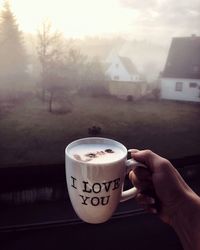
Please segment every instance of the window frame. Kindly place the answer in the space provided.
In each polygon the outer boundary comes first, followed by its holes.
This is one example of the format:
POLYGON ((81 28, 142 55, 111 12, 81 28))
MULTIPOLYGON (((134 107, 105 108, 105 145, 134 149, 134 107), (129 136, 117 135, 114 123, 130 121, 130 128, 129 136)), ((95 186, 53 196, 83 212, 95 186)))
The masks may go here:
POLYGON ((190 82, 189 85, 190 88, 197 88, 198 86, 199 85, 195 82, 190 82))
POLYGON ((175 91, 178 92, 182 92, 183 90, 183 82, 176 82, 175 85, 175 91))

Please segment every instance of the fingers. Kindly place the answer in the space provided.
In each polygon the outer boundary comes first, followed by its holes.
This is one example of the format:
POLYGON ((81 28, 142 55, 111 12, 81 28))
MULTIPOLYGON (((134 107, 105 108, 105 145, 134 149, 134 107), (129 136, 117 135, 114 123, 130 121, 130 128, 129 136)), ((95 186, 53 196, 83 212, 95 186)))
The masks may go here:
POLYGON ((131 152, 132 159, 133 158, 137 161, 145 164, 150 170, 153 173, 158 171, 161 165, 165 164, 165 165, 170 163, 165 160, 165 159, 156 154, 150 150, 142 150, 140 151, 136 149, 129 150, 129 152, 131 152))
POLYGON ((155 204, 155 199, 152 197, 139 193, 138 193, 135 199, 136 199, 137 202, 141 205, 151 205, 155 204))
POLYGON ((140 168, 139 167, 129 173, 129 177, 132 182, 134 185, 139 191, 135 199, 136 199, 137 203, 147 211, 151 213, 158 213, 157 200, 153 185, 151 177, 151 173, 148 169, 140 168))
POLYGON ((152 175, 150 171, 149 170, 149 169, 137 167, 134 171, 135 174, 140 181, 150 181, 152 177, 152 175))
POLYGON ((158 213, 157 208, 156 210, 155 204, 156 202, 154 198, 140 193, 138 193, 135 199, 136 199, 137 203, 147 211, 147 212, 155 214, 158 213))
POLYGON ((145 174, 140 176, 142 178, 139 178, 135 172, 136 171, 131 171, 129 174, 129 178, 135 187, 138 189, 142 192, 149 189, 152 189, 153 184, 152 183, 151 177, 149 177, 149 176, 145 174))
POLYGON ((148 150, 141 150, 141 151, 136 149, 132 149, 128 151, 131 152, 131 157, 137 161, 143 163, 147 165, 151 171, 153 170, 154 166, 153 167, 153 163, 155 156, 155 155, 152 151, 148 150))
POLYGON ((140 151, 137 149, 129 149, 128 152, 132 153, 136 153, 140 151))
POLYGON ((150 169, 153 173, 154 171, 154 164, 153 164, 155 161, 156 156, 152 151, 148 150, 140 150, 142 151, 134 152, 133 150, 132 156, 135 160, 146 164, 150 169))
POLYGON ((152 174, 149 170, 149 169, 144 168, 136 167, 134 170, 130 171, 129 176, 130 180, 134 183, 135 186, 135 182, 151 182, 152 180, 152 174))

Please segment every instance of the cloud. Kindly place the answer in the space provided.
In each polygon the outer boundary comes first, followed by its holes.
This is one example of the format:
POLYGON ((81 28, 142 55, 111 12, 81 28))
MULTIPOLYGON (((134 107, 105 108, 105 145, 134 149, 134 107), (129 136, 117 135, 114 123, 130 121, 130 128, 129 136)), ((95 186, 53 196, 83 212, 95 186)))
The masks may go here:
POLYGON ((137 9, 141 9, 143 10, 154 7, 157 5, 157 1, 155 0, 139 0, 141 1, 135 0, 120 0, 121 6, 129 8, 137 9))
POLYGON ((189 0, 191 1, 185 0, 178 1, 170 0, 146 0, 142 1, 134 0, 120 0, 121 6, 126 8, 130 8, 136 11, 138 11, 140 19, 143 20, 150 21, 154 20, 156 24, 156 22, 166 23, 176 25, 176 24, 180 25, 183 23, 190 22, 197 24, 196 21, 200 21, 200 1, 198 0, 189 0))
POLYGON ((134 15, 132 23, 133 31, 135 28, 135 32, 140 32, 141 36, 146 36, 158 38, 163 37, 182 36, 187 36, 193 33, 200 35, 200 0, 183 0, 179 1, 169 0, 119 0, 121 7, 131 10, 138 15, 134 15))
POLYGON ((198 21, 200 25, 200 1, 198 0, 189 0, 191 1, 185 0, 179 1, 167 0, 169 1, 165 1, 159 6, 158 11, 162 16, 163 18, 163 23, 169 24, 170 25, 174 25, 181 26, 187 24, 191 25, 189 24, 196 25, 198 21))
POLYGON ((136 10, 142 10, 144 11, 148 9, 152 9, 163 12, 163 11, 168 12, 175 12, 175 13, 179 12, 183 12, 183 13, 187 10, 196 10, 200 11, 200 1, 198 0, 189 0, 191 1, 185 0, 178 1, 170 0, 140 0, 142 1, 134 0, 119 0, 120 3, 122 7, 135 9, 136 10))

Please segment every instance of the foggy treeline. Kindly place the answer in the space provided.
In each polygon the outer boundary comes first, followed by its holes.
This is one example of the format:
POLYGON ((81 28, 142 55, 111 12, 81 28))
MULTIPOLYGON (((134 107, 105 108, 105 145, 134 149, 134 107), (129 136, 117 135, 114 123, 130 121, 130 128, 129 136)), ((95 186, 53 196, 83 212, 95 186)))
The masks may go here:
POLYGON ((0 33, 0 82, 1 92, 0 90, 1 99, 16 99, 19 92, 22 86, 26 81, 28 76, 26 70, 28 59, 23 42, 22 32, 21 34, 16 23, 16 20, 10 9, 8 2, 5 2, 0 14, 1 14, 0 33))
POLYGON ((22 33, 18 28, 17 21, 11 10, 9 3, 6 0, 1 11, 0 36, 0 89, 0 95, 1 101, 16 101, 29 93, 31 86, 35 85, 36 91, 44 102, 48 98, 49 106, 49 111, 52 111, 52 102, 57 98, 59 98, 60 102, 67 99, 73 91, 86 90, 88 86, 96 84, 97 90, 100 83, 103 90, 103 84, 105 80, 103 68, 100 62, 96 58, 89 59, 78 50, 74 46, 72 41, 66 41, 59 32, 53 31, 50 23, 46 21, 39 27, 37 37, 35 48, 36 52, 35 64, 32 63, 32 59, 34 55, 28 54, 26 48, 26 42, 22 33), (37 74, 31 74, 37 70, 37 74), (35 70, 32 68, 34 67, 38 68, 35 70))
POLYGON ((40 88, 43 102, 48 94, 49 106, 49 111, 52 112, 52 103, 56 98, 60 102, 70 102, 70 98, 73 93, 82 92, 95 92, 101 94, 105 91, 105 87, 106 75, 105 77, 103 66, 100 61, 96 58, 89 59, 86 55, 82 54, 79 49, 74 46, 72 41, 68 41, 63 38, 61 33, 57 32, 53 32, 50 23, 47 21, 43 23, 38 32, 37 41, 37 53, 40 64, 40 75, 38 83, 38 88, 40 88))
POLYGON ((29 34, 23 34, 19 29, 16 18, 9 4, 6 0, 0 12, 1 18, 0 25, 0 102, 15 102, 24 98, 31 94, 37 94, 42 101, 48 103, 48 109, 51 113, 53 103, 58 102, 60 106, 66 107, 66 101, 70 105, 70 99, 73 93, 91 94, 96 95, 107 94, 106 83, 108 79, 105 74, 106 65, 104 63, 106 57, 112 51, 119 53, 123 56, 129 55, 133 62, 146 79, 155 80, 162 68, 166 55, 167 50, 163 47, 154 45, 146 41, 138 42, 137 40, 129 41, 121 37, 103 38, 67 39, 59 32, 54 30, 49 21, 44 21, 38 28, 37 35, 29 34))

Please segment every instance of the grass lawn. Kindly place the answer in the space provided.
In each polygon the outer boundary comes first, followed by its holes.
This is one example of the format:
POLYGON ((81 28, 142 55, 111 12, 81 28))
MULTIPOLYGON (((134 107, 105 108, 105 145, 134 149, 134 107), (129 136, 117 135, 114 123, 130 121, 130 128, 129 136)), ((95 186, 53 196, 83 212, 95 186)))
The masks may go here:
POLYGON ((101 136, 116 139, 123 143, 129 148, 148 148, 163 156, 171 158, 181 157, 187 155, 200 154, 200 104, 164 101, 145 101, 129 102, 109 97, 95 97, 97 98, 74 96, 72 103, 72 112, 64 114, 49 113, 47 110, 47 104, 43 104, 40 100, 34 97, 25 102, 18 105, 10 112, 0 117, 0 160, 1 166, 9 164, 25 164, 29 165, 38 164, 51 164, 64 162, 64 150, 67 144, 75 139, 88 136, 88 128, 94 125, 98 126, 102 128, 102 132, 101 136))

